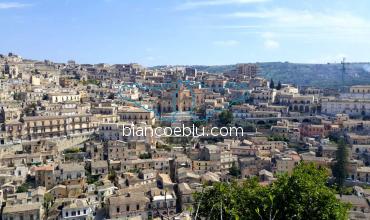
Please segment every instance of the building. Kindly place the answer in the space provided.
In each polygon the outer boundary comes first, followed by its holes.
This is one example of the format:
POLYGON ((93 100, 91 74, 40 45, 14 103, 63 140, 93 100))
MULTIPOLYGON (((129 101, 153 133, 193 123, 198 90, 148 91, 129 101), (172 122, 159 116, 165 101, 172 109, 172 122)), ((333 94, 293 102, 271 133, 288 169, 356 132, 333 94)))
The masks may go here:
POLYGON ((79 135, 89 135, 95 130, 96 126, 91 119, 93 115, 87 114, 82 115, 62 116, 34 116, 24 117, 24 138, 30 140, 45 138, 61 137, 65 137, 79 135))
POLYGON ((72 94, 68 92, 69 93, 50 93, 49 92, 48 97, 51 103, 56 103, 73 102, 80 102, 80 95, 78 94, 72 94))
POLYGON ((5 206, 2 213, 2 218, 8 220, 38 220, 42 218, 43 214, 43 209, 41 204, 39 203, 32 203, 30 204, 19 204, 11 206, 5 206))
POLYGON ((150 200, 149 198, 145 196, 143 192, 139 193, 128 193, 125 195, 115 195, 108 198, 107 203, 107 212, 110 219, 125 219, 133 217, 139 217, 144 220, 149 219, 149 211, 151 207, 150 200))
POLYGON ((42 166, 34 167, 35 176, 35 180, 37 185, 46 187, 46 189, 50 189, 55 185, 54 172, 54 167, 51 165, 46 165, 42 166))
POLYGON ((93 214, 93 210, 86 200, 84 199, 77 199, 70 201, 68 205, 63 206, 62 211, 62 218, 60 219, 67 220, 92 220, 94 219, 93 214))
POLYGON ((348 114, 350 116, 361 116, 370 115, 370 100, 358 99, 349 99, 327 98, 323 98, 322 101, 322 113, 330 115, 334 115, 342 113, 348 114))
POLYGON ((135 124, 144 123, 148 125, 154 125, 155 123, 155 116, 154 111, 148 110, 143 108, 131 107, 127 106, 129 107, 123 107, 119 109, 118 114, 120 118, 121 121, 124 121, 129 123, 133 122, 135 124))

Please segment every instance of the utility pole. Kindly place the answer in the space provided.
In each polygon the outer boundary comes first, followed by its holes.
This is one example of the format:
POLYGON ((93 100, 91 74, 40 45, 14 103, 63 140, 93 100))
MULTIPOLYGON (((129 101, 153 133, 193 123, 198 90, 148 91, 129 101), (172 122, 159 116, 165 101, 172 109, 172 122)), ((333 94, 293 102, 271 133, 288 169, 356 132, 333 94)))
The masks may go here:
POLYGON ((342 65, 341 72, 342 88, 343 92, 345 88, 345 83, 344 79, 346 70, 345 63, 346 58, 344 56, 341 62, 342 65))

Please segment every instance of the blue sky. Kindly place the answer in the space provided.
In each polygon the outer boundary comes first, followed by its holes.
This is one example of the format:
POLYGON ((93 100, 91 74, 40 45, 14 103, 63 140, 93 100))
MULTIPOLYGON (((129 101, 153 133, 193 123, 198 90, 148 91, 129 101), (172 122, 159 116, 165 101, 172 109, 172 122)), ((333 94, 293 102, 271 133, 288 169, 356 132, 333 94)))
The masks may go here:
POLYGON ((370 61, 370 1, 366 0, 220 0, 28 0, 0 1, 0 53, 14 52, 26 58, 45 59, 64 62, 71 58, 80 63, 122 63, 137 62, 147 66, 163 64, 230 64, 242 62, 283 61, 313 63, 338 62, 344 57, 349 61, 370 61))

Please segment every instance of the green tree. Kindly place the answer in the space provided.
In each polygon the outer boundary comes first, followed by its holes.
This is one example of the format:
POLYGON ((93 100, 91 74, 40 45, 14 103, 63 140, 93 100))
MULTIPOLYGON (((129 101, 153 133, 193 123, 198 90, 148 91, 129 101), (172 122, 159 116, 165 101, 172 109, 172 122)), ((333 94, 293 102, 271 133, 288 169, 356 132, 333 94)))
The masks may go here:
POLYGON ((112 99, 112 101, 115 97, 114 93, 110 93, 108 96, 108 99, 112 99))
POLYGON ((151 159, 152 157, 151 153, 150 152, 146 152, 139 155, 140 160, 141 159, 151 159))
POLYGON ((278 90, 280 90, 282 87, 280 80, 279 82, 278 80, 278 84, 276 88, 278 90))
POLYGON ((328 178, 327 170, 319 169, 313 164, 302 164, 296 167, 290 176, 286 174, 278 177, 278 180, 267 186, 261 186, 256 179, 247 180, 240 184, 236 182, 228 183, 218 183, 206 188, 201 192, 195 193, 194 214, 195 219, 205 218, 208 219, 226 219, 241 219, 252 220, 256 219, 267 220, 275 220, 296 219, 300 220, 313 219, 331 219, 347 219, 347 213, 350 206, 343 203, 335 197, 335 191, 326 185, 328 178))
POLYGON ((114 182, 117 176, 116 172, 113 170, 111 170, 108 175, 108 179, 112 182, 114 182))
POLYGON ((221 112, 219 116, 218 121, 221 126, 225 126, 229 124, 233 121, 234 118, 232 112, 228 110, 224 110, 226 111, 221 112))
POLYGON ((16 193, 22 193, 27 192, 30 187, 29 186, 27 183, 24 183, 18 187, 16 191, 16 193))
POLYGON ((269 85, 271 89, 274 89, 275 87, 273 79, 270 80, 270 85, 269 85))
POLYGON ((229 174, 235 177, 239 177, 241 174, 241 172, 238 166, 237 167, 235 161, 230 168, 229 170, 229 174))
POLYGON ((44 194, 44 199, 43 206, 45 209, 46 215, 48 215, 51 207, 53 206, 54 202, 55 201, 53 196, 51 195, 53 194, 47 193, 44 194))
POLYGON ((280 135, 271 135, 273 136, 269 136, 268 139, 270 141, 285 141, 285 142, 289 141, 288 138, 285 137, 280 135))
POLYGON ((340 195, 342 196, 344 183, 347 176, 348 156, 348 151, 347 146, 343 138, 338 139, 338 147, 336 153, 336 159, 332 169, 333 176, 335 177, 335 181, 339 190, 340 195))
POLYGON ((294 169, 294 173, 290 176, 286 175, 279 177, 272 187, 272 193, 275 197, 275 201, 285 201, 274 204, 277 211, 276 219, 347 219, 347 213, 349 206, 346 204, 340 202, 335 196, 335 191, 327 186, 328 174, 327 169, 319 168, 312 163, 308 164, 302 163, 294 169))

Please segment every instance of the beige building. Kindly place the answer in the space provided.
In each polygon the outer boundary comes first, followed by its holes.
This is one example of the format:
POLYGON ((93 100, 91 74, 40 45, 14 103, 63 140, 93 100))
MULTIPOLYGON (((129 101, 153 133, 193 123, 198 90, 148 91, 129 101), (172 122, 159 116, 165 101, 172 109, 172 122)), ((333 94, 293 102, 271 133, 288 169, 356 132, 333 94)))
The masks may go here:
POLYGON ((79 94, 63 93, 50 93, 49 92, 48 97, 51 103, 56 103, 73 102, 80 102, 80 96, 79 94))
POLYGON ((209 172, 217 172, 228 173, 233 164, 237 161, 237 157, 233 155, 229 143, 222 143, 220 142, 215 145, 210 144, 206 145, 200 149, 193 149, 192 167, 194 172, 198 174, 203 174, 209 172))
POLYGON ((50 189, 55 185, 54 174, 54 167, 51 165, 43 165, 45 166, 34 167, 33 172, 34 170, 35 176, 35 180, 37 185, 46 187, 46 189, 50 189))
POLYGON ((118 112, 118 116, 119 116, 121 121, 130 122, 128 123, 133 122, 134 124, 143 123, 143 122, 148 125, 154 125, 155 123, 155 117, 154 112, 143 108, 133 107, 128 107, 130 106, 126 107, 121 107, 118 112))
POLYGON ((108 159, 111 160, 119 160, 132 158, 138 156, 143 153, 147 152, 148 148, 145 142, 143 141, 131 141, 127 142, 121 141, 108 141, 108 159))
POLYGON ((291 174, 293 170, 299 163, 301 159, 299 155, 295 152, 292 152, 287 154, 277 155, 275 157, 275 161, 276 161, 274 169, 274 173, 286 173, 291 174))
POLYGON ((32 116, 24 118, 24 134, 25 138, 29 140, 49 137, 64 137, 76 135, 88 135, 92 133, 96 128, 96 124, 91 121, 92 115, 86 114, 81 115, 65 116, 32 116))
POLYGON ((148 211, 150 206, 150 202, 149 198, 145 196, 143 192, 138 192, 136 193, 128 193, 125 195, 115 195, 108 198, 107 203, 107 212, 110 219, 127 219, 133 217, 141 217, 139 218, 145 220, 149 219, 148 215, 148 211))
POLYGON ((192 95, 192 93, 190 89, 186 88, 186 86, 180 83, 181 84, 177 84, 175 88, 173 88, 166 90, 162 91, 161 100, 160 98, 159 104, 159 108, 161 113, 167 113, 180 111, 191 111, 195 104, 195 100, 193 100, 192 95))
POLYGON ((340 99, 332 97, 328 98, 323 98, 321 102, 322 102, 322 113, 330 115, 334 115, 338 114, 343 113, 347 114, 351 116, 359 116, 370 115, 370 100, 366 99, 348 99, 350 98, 344 99, 346 98, 340 99))
POLYGON ((368 85, 357 85, 355 86, 351 86, 350 89, 350 93, 362 93, 366 94, 365 93, 369 94, 370 92, 370 86, 368 85))
POLYGON ((2 213, 2 218, 8 220, 38 220, 42 218, 43 214, 43 209, 41 204, 39 203, 31 203, 29 204, 19 204, 11 206, 5 206, 2 213))
POLYGON ((100 160, 96 161, 92 161, 91 164, 91 174, 94 175, 99 175, 104 176, 108 175, 108 164, 106 160, 100 160))
POLYGON ((253 91, 252 91, 251 95, 250 95, 253 100, 254 104, 265 103, 274 103, 275 101, 276 94, 276 90, 275 89, 263 88, 259 88, 253 91))

